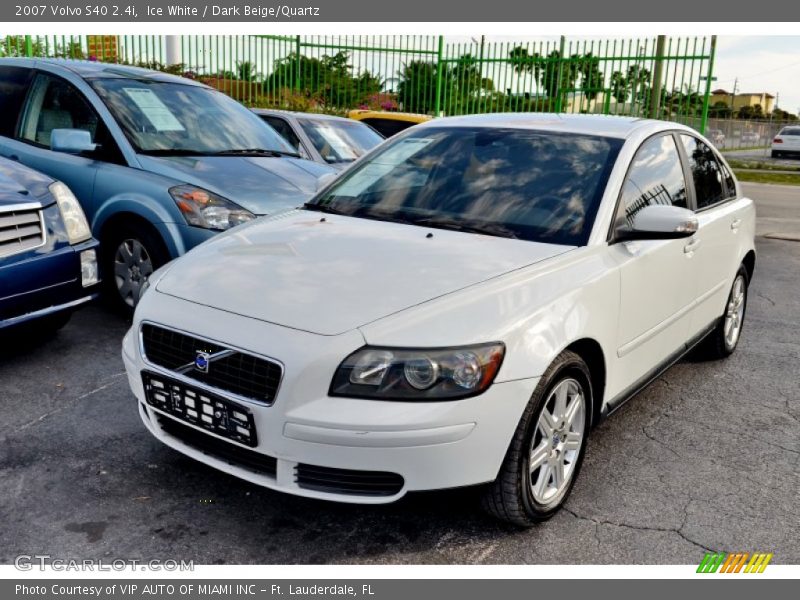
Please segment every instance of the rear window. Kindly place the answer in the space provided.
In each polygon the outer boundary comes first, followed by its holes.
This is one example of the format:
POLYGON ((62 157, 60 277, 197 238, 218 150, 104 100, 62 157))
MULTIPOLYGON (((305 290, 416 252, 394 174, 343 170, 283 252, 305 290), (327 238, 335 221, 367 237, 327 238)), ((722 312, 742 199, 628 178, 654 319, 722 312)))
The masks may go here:
POLYGON ((779 135, 786 136, 800 136, 800 127, 794 127, 790 128, 786 128, 782 130, 779 134, 779 135))
POLYGON ((610 172, 623 140, 589 135, 507 128, 425 127, 405 134, 386 143, 378 153, 359 163, 313 203, 318 209, 355 216, 482 233, 498 236, 560 244, 581 245, 586 243, 610 172))

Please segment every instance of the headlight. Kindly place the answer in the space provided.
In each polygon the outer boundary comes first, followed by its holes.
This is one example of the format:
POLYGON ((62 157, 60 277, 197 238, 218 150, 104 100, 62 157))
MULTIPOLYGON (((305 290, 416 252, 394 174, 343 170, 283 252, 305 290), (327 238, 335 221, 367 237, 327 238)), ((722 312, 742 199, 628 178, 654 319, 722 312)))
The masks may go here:
POLYGON ((501 342, 481 345, 442 349, 406 349, 365 347, 348 356, 337 369, 329 392, 331 396, 342 396, 391 400, 448 400, 464 398, 482 393, 491 385, 502 363, 505 347, 501 342))
POLYGON ((64 183, 57 181, 49 186, 49 190, 56 201, 64 223, 68 238, 70 244, 76 244, 88 240, 91 236, 91 231, 88 222, 82 209, 77 199, 71 191, 64 183))
POLYGON ((203 189, 188 185, 173 186, 169 192, 189 225, 216 230, 225 230, 237 225, 251 220, 255 218, 253 214, 225 198, 203 189))

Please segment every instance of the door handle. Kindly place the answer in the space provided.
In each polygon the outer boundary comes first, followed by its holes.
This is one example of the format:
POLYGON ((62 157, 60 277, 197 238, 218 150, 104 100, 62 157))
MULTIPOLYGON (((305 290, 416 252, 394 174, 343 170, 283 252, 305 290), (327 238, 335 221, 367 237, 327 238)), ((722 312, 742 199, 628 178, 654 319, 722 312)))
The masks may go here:
POLYGON ((740 226, 742 221, 738 218, 731 222, 731 229, 735 231, 738 230, 739 226, 740 226))
POLYGON ((683 250, 685 254, 689 254, 693 252, 699 248, 701 244, 701 239, 695 239, 686 245, 685 245, 683 250))

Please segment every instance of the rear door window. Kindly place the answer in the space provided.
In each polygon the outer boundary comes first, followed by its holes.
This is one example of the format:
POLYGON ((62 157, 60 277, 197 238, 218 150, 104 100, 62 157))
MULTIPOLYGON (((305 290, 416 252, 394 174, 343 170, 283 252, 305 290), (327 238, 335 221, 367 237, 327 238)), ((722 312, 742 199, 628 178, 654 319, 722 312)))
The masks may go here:
POLYGON ((686 152, 694 184, 697 207, 698 211, 723 201, 735 195, 735 186, 732 176, 722 165, 713 149, 699 139, 687 134, 681 134, 680 138, 686 152))

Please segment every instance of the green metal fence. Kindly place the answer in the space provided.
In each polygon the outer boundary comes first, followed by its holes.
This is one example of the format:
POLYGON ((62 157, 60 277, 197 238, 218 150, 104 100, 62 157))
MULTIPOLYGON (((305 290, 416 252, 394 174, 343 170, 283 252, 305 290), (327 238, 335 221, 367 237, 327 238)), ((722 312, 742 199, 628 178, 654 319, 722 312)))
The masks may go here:
POLYGON ((520 111, 585 113, 644 116, 695 123, 701 131, 705 130, 715 51, 715 37, 654 37, 630 39, 568 39, 564 36, 536 41, 488 41, 483 37, 455 43, 442 36, 394 36, 9 36, 0 38, 0 54, 15 56, 46 56, 140 65, 200 79, 248 105, 340 113, 356 108, 395 110, 440 115, 520 111))

